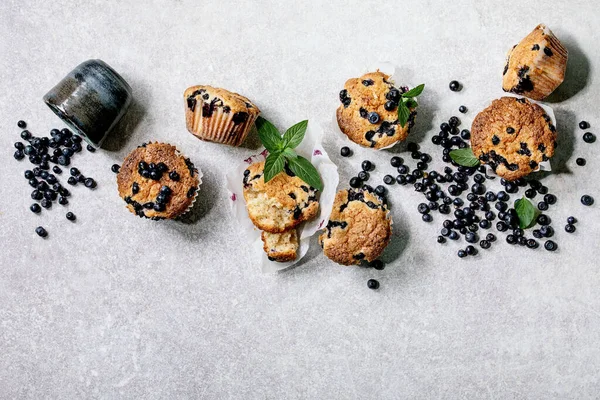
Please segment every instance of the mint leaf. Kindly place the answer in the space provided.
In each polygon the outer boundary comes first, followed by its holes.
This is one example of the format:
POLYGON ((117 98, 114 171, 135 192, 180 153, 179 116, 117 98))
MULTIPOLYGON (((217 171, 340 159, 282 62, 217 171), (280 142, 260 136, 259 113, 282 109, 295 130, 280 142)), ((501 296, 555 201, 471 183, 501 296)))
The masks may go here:
POLYGON ((268 155, 265 161, 264 170, 264 182, 266 183, 274 177, 283 170, 285 162, 285 158, 281 153, 277 152, 273 152, 268 155))
POLYGON ((285 147, 293 149, 299 145, 302 141, 305 135, 308 123, 308 120, 304 120, 294 125, 288 129, 285 133, 283 137, 285 147))
POLYGON ((283 156, 287 159, 294 159, 298 157, 298 156, 295 151, 290 148, 285 148, 282 153, 283 156))
POLYGON ((323 190, 323 185, 319 173, 315 167, 306 159, 300 156, 296 157, 298 158, 292 159, 288 159, 288 165, 292 172, 294 172, 298 177, 311 186, 321 191, 323 190))
POLYGON ((398 106, 398 119, 399 123, 402 128, 407 124, 410 115, 410 111, 406 105, 404 101, 400 101, 399 105, 398 106))
POLYGON ((279 151, 283 148, 283 140, 279 132, 275 126, 267 120, 259 116, 256 121, 255 124, 257 128, 259 138, 261 142, 268 151, 272 153, 279 151))
POLYGON ((424 84, 420 84, 414 88, 402 94, 402 97, 407 98, 411 98, 419 96, 423 91, 425 86, 424 84))
POLYGON ((519 224, 520 228, 525 229, 532 226, 537 217, 539 212, 527 198, 523 197, 524 198, 518 199, 514 202, 514 207, 516 212, 519 219, 519 224))
POLYGON ((450 155, 451 159, 461 166, 472 167, 478 166, 480 163, 479 159, 475 156, 471 148, 465 148, 463 149, 458 149, 450 151, 449 155, 450 155))

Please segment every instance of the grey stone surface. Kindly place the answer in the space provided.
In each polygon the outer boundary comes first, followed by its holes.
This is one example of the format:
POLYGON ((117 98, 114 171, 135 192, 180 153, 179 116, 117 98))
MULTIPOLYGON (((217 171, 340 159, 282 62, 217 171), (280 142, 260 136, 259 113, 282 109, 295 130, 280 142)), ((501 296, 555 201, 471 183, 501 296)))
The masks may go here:
MULTIPOLYGON (((208 399, 527 398, 597 398, 600 389, 599 205, 584 209, 578 198, 586 191, 600 201, 597 150, 600 143, 586 146, 575 123, 585 118, 599 135, 599 11, 595 1, 547 1, 539 4, 516 1, 399 2, 330 0, 326 2, 229 1, 63 1, 3 0, 0 4, 0 148, 0 338, 0 398, 201 398, 208 399), (239 91, 254 100, 281 129, 303 118, 326 124, 337 105, 337 94, 346 79, 376 61, 390 61, 400 66, 408 82, 427 83, 414 138, 427 148, 437 125, 457 111, 443 107, 446 100, 469 106, 471 116, 500 89, 505 52, 540 22, 548 23, 572 52, 567 82, 553 98, 560 131, 560 149, 551 173, 542 180, 560 199, 551 211, 560 248, 557 253, 510 247, 503 242, 473 258, 459 260, 455 253, 464 242, 438 246, 434 240, 442 219, 437 215, 433 224, 424 224, 414 212, 421 198, 409 188, 393 188, 391 196, 395 233, 384 272, 338 266, 325 259, 314 245, 305 261, 291 271, 264 276, 249 258, 245 239, 236 234, 222 181, 229 162, 253 151, 249 148, 235 149, 197 141, 184 127, 182 92, 191 84, 208 83, 239 91), (103 58, 131 83, 137 101, 104 150, 74 157, 74 164, 99 182, 95 191, 74 187, 71 203, 36 216, 28 210, 30 189, 21 174, 28 163, 13 161, 11 145, 18 138, 17 119, 24 118, 34 133, 45 133, 61 123, 42 102, 42 95, 79 62, 91 58, 103 58), (172 142, 201 166, 205 175, 195 221, 154 223, 130 215, 119 198, 110 168, 135 146, 148 139, 172 142), (578 232, 569 236, 562 228, 569 214, 579 217, 578 232), (450 79, 459 79, 466 88, 457 95, 446 89, 450 79), (47 240, 37 238, 33 229, 41 223, 51 233, 47 240), (373 292, 365 287, 368 278, 379 278, 382 288, 373 292), (78 214, 76 224, 64 219, 66 208, 78 214), (589 160, 585 168, 574 165, 578 155, 589 160)), ((391 153, 357 150, 354 158, 338 160, 344 182, 367 156, 378 165, 373 179, 381 179, 391 153)), ((402 145, 390 151, 406 153, 402 145)))

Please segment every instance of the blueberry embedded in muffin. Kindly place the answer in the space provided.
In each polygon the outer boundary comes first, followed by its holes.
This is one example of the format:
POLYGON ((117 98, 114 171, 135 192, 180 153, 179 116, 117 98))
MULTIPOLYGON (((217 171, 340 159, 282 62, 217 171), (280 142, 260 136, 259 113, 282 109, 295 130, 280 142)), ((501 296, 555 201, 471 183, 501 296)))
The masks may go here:
POLYGON ((191 161, 180 154, 173 145, 162 143, 150 143, 139 146, 128 155, 121 166, 117 175, 117 183, 120 196, 125 200, 128 209, 134 214, 155 220, 175 218, 185 213, 192 204, 196 196, 200 181, 198 171, 191 161))
POLYGON ((528 97, 535 100, 542 100, 554 91, 564 80, 568 55, 568 51, 550 30, 545 25, 540 24, 518 44, 509 51, 503 73, 503 90, 528 97))
POLYGON ((556 145, 557 131, 551 119, 538 104, 534 104, 525 98, 503 97, 493 101, 491 105, 479 113, 474 120, 471 131, 471 143, 474 155, 481 161, 490 165, 499 176, 511 181, 523 177, 536 170, 541 162, 549 160, 553 156, 556 145))
POLYGON ((285 262, 293 261, 297 258, 298 240, 296 229, 291 229, 280 233, 276 233, 262 232, 261 239, 263 242, 263 249, 267 255, 270 261, 285 262))
POLYGON ((396 88, 390 80, 390 76, 378 71, 365 74, 358 78, 348 79, 339 95, 341 103, 337 110, 337 121, 340 129, 350 140, 365 147, 380 148, 386 147, 400 141, 405 140, 414 123, 416 115, 416 102, 412 101, 407 104, 408 121, 404 126, 400 123, 398 110, 399 104, 403 101, 402 94, 408 91, 407 87, 396 88))
POLYGON ((318 212, 319 206, 317 198, 318 190, 308 185, 287 168, 279 173, 266 183, 264 181, 264 168, 265 162, 260 162, 250 165, 243 173, 243 193, 246 203, 248 214, 255 226, 264 231, 272 233, 280 233, 294 228, 303 222, 314 218, 318 212))
POLYGON ((189 88, 184 92, 186 123, 188 131, 200 139, 235 146, 239 146, 244 141, 258 116, 260 111, 249 99, 241 95, 219 88, 208 86, 194 86, 189 88))
POLYGON ((365 189, 349 189, 339 191, 336 195, 329 221, 324 231, 319 238, 319 242, 326 256, 337 263, 344 265, 353 265, 358 264, 363 260, 370 262, 378 258, 389 243, 392 231, 392 220, 385 201, 371 190, 365 189))

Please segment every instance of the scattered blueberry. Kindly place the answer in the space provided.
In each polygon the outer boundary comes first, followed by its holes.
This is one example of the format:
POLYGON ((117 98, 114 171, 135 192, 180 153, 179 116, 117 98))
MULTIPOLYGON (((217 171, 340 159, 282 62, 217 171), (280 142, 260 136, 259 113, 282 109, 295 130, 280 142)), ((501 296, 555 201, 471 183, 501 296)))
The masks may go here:
POLYGON ((114 173, 118 173, 120 170, 120 166, 117 164, 113 164, 111 167, 111 171, 114 173))
POLYGON ((71 221, 75 221, 76 219, 76 215, 71 212, 67 212, 66 214, 66 218, 71 221))
POLYGON ((370 289, 375 290, 379 288, 380 286, 379 282, 377 280, 373 279, 369 279, 367 283, 367 287, 370 289))
POLYGON ((449 89, 452 91, 456 92, 460 90, 461 88, 461 86, 459 82, 455 80, 452 80, 449 84, 449 89))
POLYGON ((569 233, 571 233, 575 232, 576 228, 575 225, 571 224, 567 224, 565 227, 565 231, 569 233))
POLYGON ((590 206, 594 204, 594 198, 589 195, 583 195, 581 198, 581 203, 586 206, 590 206))
POLYGON ((38 226, 35 231, 37 234, 39 236, 43 238, 47 237, 48 233, 47 232, 43 227, 39 226, 38 226))
POLYGON ((461 105, 458 110, 460 111, 458 112, 465 113, 467 112, 467 108, 463 105, 461 105))
POLYGON ((41 208, 39 204, 35 203, 30 206, 30 210, 36 214, 41 212, 41 208))
POLYGON ((25 121, 21 120, 20 120, 17 122, 17 126, 21 129, 25 129, 27 125, 25 121))
POLYGON ((549 251, 554 251, 558 248, 557 244, 553 241, 551 240, 547 240, 544 245, 544 248, 549 251))
POLYGON ((89 144, 86 147, 87 151, 94 153, 97 150, 94 147, 89 144))
POLYGON ((590 125, 589 124, 587 121, 582 121, 580 122, 579 123, 579 128, 583 130, 586 129, 588 129, 590 125))
MULTIPOLYGON (((349 147, 345 146, 341 148, 340 153, 342 157, 348 157, 351 155, 351 151, 349 147)), ((175 172, 173 171, 170 175, 177 172, 175 172)))
POLYGON ((349 182, 349 185, 353 188, 357 188, 361 187, 362 183, 362 181, 357 177, 352 177, 349 182))
POLYGON ((388 185, 389 185, 393 184, 395 180, 393 176, 389 175, 385 175, 383 179, 383 182, 388 185))
POLYGON ((84 185, 88 188, 94 189, 97 185, 94 179, 90 178, 86 178, 84 182, 84 185))
POLYGON ((373 169, 373 164, 368 160, 366 160, 361 163, 362 170, 367 172, 373 169))
POLYGON ((579 166, 585 166, 586 164, 586 160, 583 158, 577 158, 576 160, 576 164, 579 166))
POLYGON ((590 132, 586 132, 583 136, 583 138, 584 142, 589 143, 594 143, 596 139, 595 135, 594 134, 590 132))
POLYGON ((573 224, 577 223, 577 219, 575 217, 571 216, 570 215, 567 219, 568 224, 573 224))

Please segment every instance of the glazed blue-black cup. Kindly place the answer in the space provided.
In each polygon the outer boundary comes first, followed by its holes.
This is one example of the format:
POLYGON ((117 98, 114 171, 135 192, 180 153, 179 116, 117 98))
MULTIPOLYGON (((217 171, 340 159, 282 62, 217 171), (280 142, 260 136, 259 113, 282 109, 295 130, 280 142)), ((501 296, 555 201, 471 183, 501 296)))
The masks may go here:
POLYGON ((96 59, 83 62, 74 69, 44 96, 45 103, 77 134, 83 138, 95 148, 99 148, 110 131, 124 115, 132 100, 131 87, 117 72, 104 62, 96 59))

